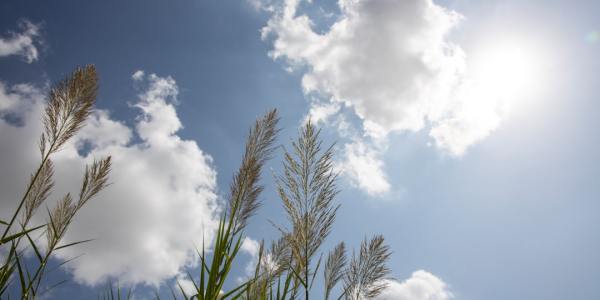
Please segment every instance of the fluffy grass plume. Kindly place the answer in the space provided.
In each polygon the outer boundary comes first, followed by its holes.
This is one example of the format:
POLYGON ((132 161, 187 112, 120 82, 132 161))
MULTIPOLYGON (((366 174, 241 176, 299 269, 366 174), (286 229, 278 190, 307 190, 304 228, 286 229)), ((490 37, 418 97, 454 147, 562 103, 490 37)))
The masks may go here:
POLYGON ((187 275, 194 284, 195 294, 189 297, 180 285, 180 290, 185 299, 213 300, 222 299, 235 299, 243 296, 247 291, 249 284, 245 283, 225 292, 223 289, 240 248, 244 237, 243 231, 249 219, 253 215, 260 205, 258 198, 263 189, 259 183, 263 167, 273 152, 273 145, 278 131, 277 127, 278 119, 276 110, 272 110, 256 121, 249 133, 240 167, 234 176, 230 188, 230 195, 227 204, 228 208, 221 218, 214 242, 212 255, 209 259, 204 250, 204 246, 199 254, 201 262, 198 279, 193 278, 191 274, 187 275))
MULTIPOLYGON (((91 199, 106 187, 111 166, 111 158, 109 157, 96 161, 86 167, 79 196, 75 202, 70 194, 66 194, 54 207, 48 210, 48 223, 31 227, 29 224, 38 209, 50 195, 54 186, 54 169, 51 156, 60 150, 62 146, 82 128, 93 109, 98 89, 98 80, 95 67, 90 65, 75 70, 68 77, 51 88, 42 118, 44 127, 39 140, 40 163, 37 169, 31 176, 22 198, 9 221, 0 220, 3 227, 0 243, 0 247, 8 253, 0 269, 0 298, 8 295, 9 287, 14 286, 22 299, 33 299, 43 293, 40 289, 50 259, 55 251, 76 245, 85 241, 62 245, 60 243, 77 212, 91 199), (46 242, 45 250, 41 249, 31 236, 37 230, 45 230, 46 242), (34 262, 25 263, 23 254, 26 249, 31 249, 35 258, 34 262), (27 245, 19 247, 24 239, 27 245)), ((49 286, 46 291, 63 282, 49 286)))
POLYGON ((385 279, 389 274, 390 270, 387 266, 387 262, 391 254, 390 247, 384 244, 384 237, 381 235, 377 235, 369 240, 365 239, 362 243, 358 255, 354 254, 351 260, 347 271, 344 277, 344 289, 346 293, 346 299, 351 299, 356 300, 373 298, 380 294, 387 286, 385 279))
POLYGON ((333 146, 322 149, 322 143, 319 139, 319 133, 310 121, 302 129, 297 140, 292 143, 292 151, 285 151, 283 167, 283 174, 278 179, 278 192, 290 223, 290 228, 281 230, 287 238, 294 262, 290 267, 296 276, 296 280, 304 287, 306 300, 307 299, 316 273, 311 267, 312 261, 323 242, 331 231, 339 205, 333 202, 338 192, 335 184, 337 176, 333 171, 333 146))

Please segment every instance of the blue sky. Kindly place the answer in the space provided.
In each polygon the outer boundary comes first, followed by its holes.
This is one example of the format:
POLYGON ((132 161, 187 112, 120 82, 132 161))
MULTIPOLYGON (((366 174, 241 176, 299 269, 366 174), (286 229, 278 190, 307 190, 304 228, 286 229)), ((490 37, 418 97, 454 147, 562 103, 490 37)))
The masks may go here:
MULTIPOLYGON (((80 250, 88 256, 55 275, 72 281, 50 295, 54 299, 95 297, 107 276, 127 282, 143 282, 135 289, 142 297, 154 289, 147 282, 169 284, 186 262, 185 256, 205 224, 212 224, 210 202, 225 195, 233 172, 239 163, 248 126, 270 107, 279 109, 283 131, 278 141, 286 146, 306 117, 317 119, 326 143, 336 142, 336 155, 340 172, 340 209, 334 231, 325 244, 326 249, 343 240, 356 247, 365 236, 381 232, 394 252, 390 263, 399 293, 389 299, 465 299, 596 299, 600 293, 600 235, 599 134, 600 88, 597 84, 600 70, 600 5, 594 1, 380 1, 339 1, 347 5, 343 10, 333 1, 183 1, 100 1, 86 4, 78 1, 2 1, 0 11, 0 46, 34 28, 30 46, 15 52, 0 48, 0 101, 0 126, 2 191, 2 211, 9 211, 10 186, 23 186, 34 162, 15 148, 38 138, 26 124, 18 127, 7 121, 7 113, 29 115, 50 83, 65 77, 76 65, 95 64, 101 77, 97 107, 107 113, 97 116, 98 124, 82 140, 102 137, 109 146, 98 146, 93 154, 111 153, 139 159, 152 172, 173 168, 173 180, 202 186, 192 210, 200 213, 192 230, 182 230, 179 237, 165 239, 173 245, 160 250, 185 257, 160 262, 161 255, 125 262, 99 270, 90 261, 110 258, 111 250, 135 257, 147 250, 124 244, 113 250, 100 239, 80 250), (171 150, 136 128, 144 117, 161 123, 159 116, 169 116, 158 128, 165 128, 171 150), (183 144, 192 147, 181 152, 183 164, 199 160, 197 169, 152 162, 170 151, 175 162, 183 144), (145 142, 150 143, 139 157, 132 150, 145 142), (34 92, 15 88, 24 83, 34 92), (293 15, 285 15, 283 8, 296 10, 293 15), (138 80, 131 77, 137 70, 143 70, 138 80), (176 119, 164 111, 176 109, 176 119), (151 111, 151 103, 165 110, 151 111), (148 101, 156 91, 158 102, 148 101), (412 286, 423 294, 407 292, 412 286), (155 262, 158 268, 143 268, 155 262), (515 49, 518 56, 505 55, 515 49), (34 47, 37 53, 23 52, 34 47)), ((162 217, 160 224, 142 233, 159 240, 177 233, 182 224, 170 220, 193 218, 192 213, 162 213, 149 209, 170 202, 177 208, 185 207, 189 195, 183 192, 170 199, 144 200, 142 191, 122 188, 117 180, 110 196, 127 198, 88 207, 79 229, 71 238, 104 233, 107 240, 126 242, 128 231, 145 225, 110 212, 121 204, 139 217, 162 217), (113 218, 120 229, 87 230, 102 221, 113 218)), ((252 240, 275 238, 277 233, 267 220, 285 221, 268 172, 262 207, 247 231, 252 240)), ((67 165, 76 166, 90 157, 78 156, 75 146, 60 158, 67 165)), ((243 276, 250 254, 244 253, 236 276, 243 276)), ((280 166, 277 156, 268 166, 277 173, 280 166)), ((156 175, 150 184, 170 184, 156 175)), ((64 171, 65 177, 78 175, 64 171)))

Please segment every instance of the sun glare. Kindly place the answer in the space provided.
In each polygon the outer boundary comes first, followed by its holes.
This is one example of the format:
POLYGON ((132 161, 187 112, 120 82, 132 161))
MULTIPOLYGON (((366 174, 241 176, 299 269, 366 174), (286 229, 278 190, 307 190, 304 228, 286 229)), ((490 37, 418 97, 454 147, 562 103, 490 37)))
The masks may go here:
POLYGON ((472 68, 474 78, 487 93, 491 92, 504 98, 509 101, 518 99, 531 93, 536 89, 539 84, 542 75, 539 66, 539 54, 532 48, 522 43, 512 42, 505 42, 485 46, 475 53, 472 68))

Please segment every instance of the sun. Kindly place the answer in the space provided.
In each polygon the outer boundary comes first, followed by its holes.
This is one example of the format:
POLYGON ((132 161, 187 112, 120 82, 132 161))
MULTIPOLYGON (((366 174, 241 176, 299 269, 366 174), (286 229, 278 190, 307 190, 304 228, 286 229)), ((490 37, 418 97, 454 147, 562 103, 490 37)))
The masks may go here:
POLYGON ((473 53, 473 60, 471 66, 471 74, 483 90, 487 93, 492 93, 503 98, 508 101, 512 100, 516 101, 525 97, 536 91, 539 87, 543 76, 540 66, 541 53, 532 46, 522 41, 508 40, 484 44, 473 53))

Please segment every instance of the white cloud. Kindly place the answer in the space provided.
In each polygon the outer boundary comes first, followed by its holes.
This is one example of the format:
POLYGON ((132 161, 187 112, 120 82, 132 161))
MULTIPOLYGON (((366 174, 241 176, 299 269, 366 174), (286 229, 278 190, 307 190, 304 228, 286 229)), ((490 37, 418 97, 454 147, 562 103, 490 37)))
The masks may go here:
POLYGON ((273 12, 275 8, 273 2, 276 0, 246 0, 248 4, 250 4, 254 9, 258 11, 262 11, 273 12))
MULTIPOLYGON (((372 137, 383 138, 392 131, 418 131, 428 127, 436 146, 454 155, 462 155, 468 147, 484 138, 499 126, 503 116, 497 97, 477 87, 477 83, 469 78, 466 55, 460 46, 450 41, 448 35, 459 24, 462 16, 429 0, 342 0, 338 2, 341 13, 335 22, 323 31, 313 28, 316 20, 298 10, 302 0, 286 0, 275 11, 262 33, 263 39, 272 39, 273 48, 269 55, 275 59, 283 59, 290 67, 303 71, 302 84, 305 93, 320 95, 333 105, 344 103, 361 119, 365 133, 372 137)), ((311 107, 311 114, 324 115, 326 106, 311 107)))
POLYGON ((330 118, 335 114, 339 112, 341 106, 337 103, 327 103, 313 102, 308 113, 303 122, 304 124, 309 120, 315 124, 318 124, 322 122, 327 123, 330 118))
POLYGON ((138 70, 132 74, 131 78, 136 81, 140 81, 141 80, 144 78, 145 72, 142 70, 138 70))
POLYGON ((14 55, 22 56, 26 62, 30 63, 38 59, 38 50, 35 45, 36 39, 38 39, 40 34, 38 26, 27 20, 22 20, 19 24, 20 32, 9 32, 8 36, 0 37, 0 57, 14 55))
POLYGON ((245 252, 252 257, 258 257, 260 247, 260 243, 257 241, 249 237, 246 237, 242 243, 241 248, 242 251, 245 252))
POLYGON ((32 106, 33 102, 38 101, 42 97, 39 90, 30 84, 17 84, 12 86, 8 86, 3 82, 0 81, 0 117, 3 112, 8 114, 8 112, 21 115, 32 106))
POLYGON ((383 169, 383 162, 381 158, 381 150, 377 149, 371 145, 367 144, 361 140, 358 140, 344 145, 343 159, 338 166, 345 175, 347 175, 353 185, 363 190, 373 196, 381 195, 390 191, 391 186, 383 169))
POLYGON ((452 111, 446 112, 447 116, 436 120, 429 133, 438 147, 446 150, 451 154, 457 156, 463 155, 469 146, 485 138, 495 129, 499 126, 507 112, 507 106, 498 98, 493 98, 493 95, 489 95, 473 82, 466 81, 456 88, 456 95, 461 101, 452 107, 452 111))
MULTIPOLYGON (((216 176, 211 157, 203 152, 194 141, 182 139, 176 133, 182 127, 174 105, 178 89, 174 79, 152 74, 139 79, 144 87, 135 106, 140 111, 133 129, 123 123, 112 119, 107 111, 96 111, 81 132, 55 156, 57 186, 52 200, 69 191, 76 191, 86 162, 108 155, 113 156, 113 170, 110 176, 111 185, 79 212, 65 238, 65 243, 93 238, 93 242, 58 252, 59 258, 66 259, 85 254, 67 265, 77 281, 89 284, 104 283, 108 276, 116 277, 123 283, 137 283, 158 284, 163 280, 177 276, 183 269, 198 263, 195 247, 204 240, 209 243, 217 223, 215 216, 217 211, 216 176), (139 140, 132 139, 135 133, 139 140)), ((0 200, 0 217, 4 217, 13 207, 38 159, 36 144, 41 128, 40 116, 43 108, 41 93, 24 93, 16 87, 0 88, 0 102, 6 107, 13 108, 25 103, 27 108, 22 110, 24 126, 17 126, 0 118, 0 152, 3 156, 0 168, 0 200)))
POLYGON ((176 279, 176 281, 173 287, 174 291, 180 291, 181 288, 187 296, 194 295, 197 291, 195 287, 195 283, 191 280, 187 274, 185 275, 183 274, 179 274, 176 279))
POLYGON ((415 271, 410 278, 403 282, 394 281, 392 280, 388 281, 388 287, 384 290, 382 294, 375 298, 377 300, 448 300, 453 298, 452 294, 448 289, 447 284, 437 277, 430 273, 423 270, 415 271))
MULTIPOLYGON (((257 241, 249 237, 246 237, 243 242, 240 250, 250 256, 250 258, 246 266, 245 270, 246 276, 251 276, 255 273, 255 269, 258 259, 260 248, 260 243, 257 241)), ((238 278, 238 281, 243 281, 243 278, 238 278)))

